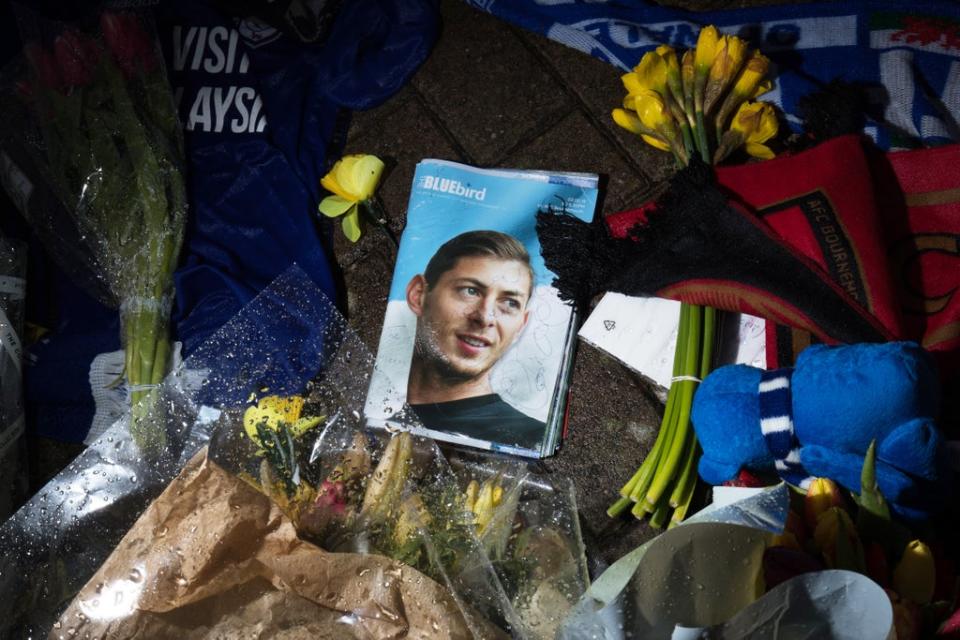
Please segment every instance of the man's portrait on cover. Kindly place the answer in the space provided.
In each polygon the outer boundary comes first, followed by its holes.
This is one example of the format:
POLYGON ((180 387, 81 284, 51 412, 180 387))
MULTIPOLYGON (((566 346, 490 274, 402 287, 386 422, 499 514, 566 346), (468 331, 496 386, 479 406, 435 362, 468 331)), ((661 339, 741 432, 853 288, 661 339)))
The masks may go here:
POLYGON ((514 408, 492 389, 490 378, 492 368, 516 341, 528 324, 535 277, 526 248, 514 237, 497 231, 479 230, 462 233, 444 243, 430 259, 424 271, 415 275, 406 286, 406 303, 417 318, 406 400, 427 429, 451 430, 469 437, 509 443, 530 448, 536 447, 543 435, 546 424, 514 408))

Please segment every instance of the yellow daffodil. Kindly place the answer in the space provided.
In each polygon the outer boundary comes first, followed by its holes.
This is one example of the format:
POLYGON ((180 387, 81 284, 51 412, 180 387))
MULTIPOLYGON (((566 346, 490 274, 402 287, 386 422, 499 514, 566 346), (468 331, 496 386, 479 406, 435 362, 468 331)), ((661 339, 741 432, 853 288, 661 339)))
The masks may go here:
POLYGON ((767 93, 773 90, 773 82, 769 79, 764 79, 758 83, 755 89, 750 98, 754 100, 767 93))
POLYGON ((321 181, 323 187, 334 194, 323 199, 319 206, 319 211, 329 218, 343 217, 342 225, 345 236, 352 242, 357 242, 362 232, 360 221, 359 205, 373 196, 385 164, 377 156, 357 154, 343 157, 321 181))
POLYGON ((279 431, 281 423, 288 425, 292 437, 298 437, 321 422, 324 417, 301 418, 301 414, 304 404, 304 398, 300 396, 283 397, 274 395, 261 398, 256 406, 251 406, 245 410, 243 420, 244 428, 248 436, 259 445, 263 446, 257 431, 257 426, 262 425, 270 430, 279 431))
POLYGON ((669 151, 670 147, 669 143, 659 137, 655 137, 655 133, 644 126, 640 120, 635 114, 623 109, 613 109, 612 116, 616 124, 627 130, 640 136, 645 142, 658 149, 665 151, 669 151))
POLYGON ((643 125, 652 130, 656 131, 660 131, 664 126, 668 126, 672 119, 661 96, 653 91, 645 91, 634 96, 633 107, 643 125))
POLYGON ((754 52, 743 67, 729 93, 723 101, 715 120, 715 125, 719 134, 723 132, 732 113, 746 100, 754 100, 761 95, 772 90, 772 82, 764 77, 769 69, 769 59, 759 52, 754 52))
POLYGON ((695 67, 697 75, 701 75, 705 76, 709 71, 717 54, 717 52, 720 42, 720 36, 715 26, 709 25, 701 30, 698 39, 695 51, 695 67))
POLYGON ((684 100, 681 77, 680 64, 675 50, 671 47, 667 45, 659 45, 655 51, 663 60, 666 68, 666 82, 674 100, 682 107, 684 100))
POLYGON ((711 79, 726 82, 730 82, 742 66, 746 52, 746 43, 738 37, 725 35, 721 39, 717 49, 716 54, 709 73, 711 79))
POLYGON ((730 129, 741 136, 746 152, 751 156, 762 159, 769 159, 775 156, 773 151, 763 143, 769 140, 777 134, 778 124, 774 108, 770 103, 762 102, 745 102, 740 107, 733 119, 730 129))
POLYGON ((667 78, 667 62, 655 51, 648 51, 641 59, 631 72, 620 77, 629 95, 648 90, 663 94, 666 88, 667 78))
MULTIPOLYGON (((769 58, 758 52, 754 52, 747 62, 737 79, 732 91, 732 93, 742 97, 744 99, 755 98, 757 89, 763 81, 769 69, 769 58)), ((772 84, 767 81, 768 85, 772 88, 772 84)))
POLYGON ((709 72, 708 81, 705 89, 704 106, 704 112, 710 112, 730 85, 733 83, 743 64, 746 53, 746 43, 737 36, 726 36, 721 37, 714 60, 709 72))

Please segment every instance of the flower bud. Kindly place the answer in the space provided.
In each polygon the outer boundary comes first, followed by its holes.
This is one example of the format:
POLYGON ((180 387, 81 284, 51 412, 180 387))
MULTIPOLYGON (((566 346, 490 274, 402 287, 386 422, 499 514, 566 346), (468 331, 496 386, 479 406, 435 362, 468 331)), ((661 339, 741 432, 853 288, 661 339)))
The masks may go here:
POLYGON ((153 43, 136 14, 128 12, 117 13, 106 11, 100 16, 100 23, 104 38, 117 64, 126 76, 129 77, 136 74, 139 66, 143 71, 150 72, 156 68, 157 62, 153 43))
POLYGON ((696 46, 694 61, 697 75, 704 75, 708 73, 717 54, 717 50, 720 43, 720 36, 715 26, 710 25, 701 29, 696 46))
POLYGON ((814 532, 814 539, 816 546, 821 553, 828 567, 833 568, 860 571, 864 571, 863 550, 855 526, 847 512, 838 507, 831 507, 819 516, 816 528, 814 532))
POLYGON ((894 587, 901 597, 917 604, 924 605, 931 601, 935 585, 935 568, 933 555, 929 547, 920 540, 914 540, 908 543, 901 558, 894 571, 893 578, 894 587))
POLYGON ((77 31, 72 29, 66 29, 54 40, 54 54, 62 77, 68 86, 73 87, 86 86, 91 82, 96 65, 99 59, 99 52, 94 42, 77 31))
POLYGON ((820 515, 832 507, 844 507, 844 502, 840 489, 837 484, 828 478, 814 478, 807 491, 804 501, 804 509, 805 521, 808 527, 815 529, 820 515))

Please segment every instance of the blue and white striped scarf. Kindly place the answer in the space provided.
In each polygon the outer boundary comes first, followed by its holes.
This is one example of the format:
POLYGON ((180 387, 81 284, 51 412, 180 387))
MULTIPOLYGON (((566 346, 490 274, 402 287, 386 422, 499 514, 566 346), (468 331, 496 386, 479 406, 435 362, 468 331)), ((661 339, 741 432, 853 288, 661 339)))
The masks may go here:
POLYGON ((774 92, 762 98, 778 104, 793 127, 799 125, 797 101, 835 78, 867 86, 878 118, 864 130, 885 150, 960 141, 960 3, 943 0, 865 0, 792 4, 710 12, 693 12, 654 6, 644 0, 467 0, 470 4, 512 23, 627 70, 635 66, 645 52, 665 43, 682 49, 694 46, 701 27, 713 23, 721 32, 744 37, 774 61, 776 77, 774 92))
POLYGON ((792 395, 791 388, 792 368, 783 368, 762 372, 758 390, 760 418, 760 427, 768 449, 775 460, 775 467, 780 477, 785 481, 806 490, 813 478, 805 470, 800 459, 800 444, 795 435, 792 414, 792 395))

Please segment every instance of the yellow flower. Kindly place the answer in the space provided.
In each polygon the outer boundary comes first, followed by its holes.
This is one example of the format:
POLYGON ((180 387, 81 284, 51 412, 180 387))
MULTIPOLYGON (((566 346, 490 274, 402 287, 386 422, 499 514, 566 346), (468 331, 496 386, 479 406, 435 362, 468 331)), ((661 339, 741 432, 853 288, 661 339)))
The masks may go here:
POLYGON ((710 68, 710 79, 725 82, 730 81, 739 70, 743 62, 746 52, 746 43, 738 37, 725 35, 720 39, 713 62, 710 68))
POLYGON ((769 79, 765 79, 758 83, 751 97, 753 100, 773 90, 773 82, 769 79))
POLYGON ((697 75, 704 75, 708 73, 716 57, 719 44, 719 34, 715 26, 709 25, 701 30, 698 39, 695 52, 695 64, 697 75))
POLYGON ((647 128, 655 131, 659 131, 664 127, 672 123, 672 119, 660 95, 651 91, 645 91, 633 96, 633 109, 637 114, 641 122, 647 128))
POLYGON ((361 234, 359 211, 359 204, 372 197, 384 167, 383 162, 374 155, 348 155, 336 162, 333 168, 321 181, 321 185, 334 194, 323 199, 319 206, 319 211, 330 218, 343 216, 342 224, 344 233, 351 242, 356 242, 361 234))
POLYGON ((804 499, 804 507, 806 523, 811 529, 815 529, 820 515, 833 507, 843 507, 843 500, 840 488, 834 481, 828 478, 816 477, 810 484, 804 499))
POLYGON ((757 91, 761 84, 766 84, 767 89, 763 92, 769 91, 772 87, 772 83, 768 81, 764 82, 764 78, 769 69, 769 61, 767 57, 758 52, 754 52, 752 56, 747 62, 739 76, 732 90, 733 93, 744 98, 755 98, 758 96, 757 91))
POLYGON ((630 112, 623 109, 613 109, 612 116, 616 124, 627 130, 640 136, 644 141, 658 149, 665 151, 670 151, 670 146, 666 141, 654 136, 652 131, 645 127, 637 116, 630 112))
POLYGON ((663 94, 666 88, 667 76, 667 63, 655 50, 646 53, 632 71, 620 77, 629 95, 636 94, 646 90, 654 91, 663 94))
POLYGON ((245 410, 243 420, 244 428, 248 436, 259 445, 263 446, 257 431, 257 426, 261 425, 277 432, 280 428, 281 423, 288 425, 292 437, 298 437, 322 421, 323 417, 300 418, 304 403, 304 398, 300 396, 283 397, 274 395, 261 398, 256 406, 251 406, 245 410))
POLYGON ((769 159, 775 156, 772 150, 763 143, 775 136, 778 130, 778 124, 774 108, 771 104, 763 102, 743 102, 733 119, 730 130, 739 134, 742 139, 747 153, 752 156, 763 159, 769 159))

